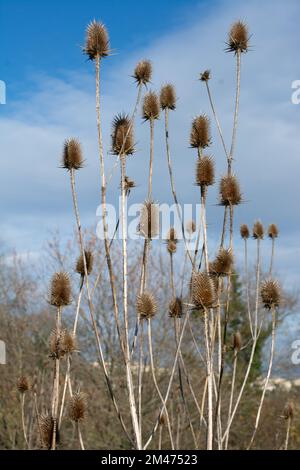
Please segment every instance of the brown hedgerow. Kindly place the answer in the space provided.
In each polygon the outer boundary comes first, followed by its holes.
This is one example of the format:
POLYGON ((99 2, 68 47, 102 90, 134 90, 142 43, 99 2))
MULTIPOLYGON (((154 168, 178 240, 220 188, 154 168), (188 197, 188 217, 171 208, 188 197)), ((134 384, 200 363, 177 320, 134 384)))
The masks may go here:
POLYGON ((269 225, 268 230, 268 234, 269 238, 274 239, 278 237, 279 231, 277 225, 272 223, 272 224, 269 225))
POLYGON ((169 240, 167 243, 167 249, 170 254, 174 254, 176 252, 177 248, 176 242, 172 240, 169 240))
POLYGON ((248 239, 250 235, 249 229, 247 225, 246 224, 242 224, 240 227, 240 234, 243 239, 248 239))
POLYGON ((190 236, 194 233, 195 233, 196 229, 196 224, 194 220, 189 220, 191 221, 188 221, 186 225, 186 229, 187 231, 190 236))
POLYGON ((225 276, 231 273, 234 261, 233 255, 231 249, 226 250, 228 249, 221 248, 218 253, 215 259, 210 265, 210 273, 217 276, 225 276))
POLYGON ((112 152, 114 155, 118 155, 122 154, 126 155, 133 154, 135 150, 134 142, 133 129, 133 124, 128 116, 124 114, 120 114, 115 117, 113 121, 112 132, 112 152))
POLYGON ((239 183, 235 175, 226 175, 221 178, 219 191, 220 195, 220 204, 225 206, 232 205, 237 205, 241 203, 242 199, 242 195, 240 189, 239 183))
POLYGON ((58 272, 53 275, 51 282, 50 295, 50 304, 57 307, 61 307, 69 305, 71 302, 71 287, 69 275, 65 272, 58 272))
POLYGON ((260 239, 260 240, 264 238, 264 228, 261 222, 260 221, 256 221, 253 226, 253 238, 256 239, 260 239))
POLYGON ((77 422, 84 420, 87 410, 87 402, 86 395, 79 391, 75 393, 74 393, 69 402, 68 411, 69 417, 72 421, 77 422))
POLYGON ((158 119, 159 117, 160 112, 159 101, 157 96, 155 92, 150 91, 145 95, 143 105, 143 119, 146 120, 151 120, 158 119))
POLYGON ((249 37, 248 28, 245 23, 241 21, 236 21, 232 26, 228 34, 227 51, 237 53, 237 52, 244 53, 248 51, 249 45, 249 37))
POLYGON ((210 71, 211 70, 205 70, 204 72, 200 74, 200 80, 204 82, 206 82, 211 78, 210 71))
MULTIPOLYGON (((39 416, 39 424, 41 443, 42 447, 46 449, 50 450, 52 445, 52 440, 54 428, 54 421, 51 415, 49 414, 43 414, 39 416)), ((57 438, 56 441, 58 440, 57 438)))
MULTIPOLYGON (((91 274, 93 267, 93 262, 94 260, 92 252, 89 250, 85 250, 84 253, 85 253, 85 257, 87 273, 89 275, 91 274)), ((83 277, 84 277, 85 273, 84 266, 84 259, 82 253, 77 259, 75 271, 83 277)))
POLYGON ((239 331, 238 331, 233 334, 233 342, 232 346, 233 350, 239 352, 242 346, 242 339, 241 335, 239 331))
POLYGON ((148 292, 144 292, 137 296, 136 307, 136 309, 138 314, 141 319, 148 319, 153 318, 157 311, 157 303, 152 293, 148 292))
POLYGON ((82 150, 79 141, 74 138, 70 138, 72 139, 67 139, 64 143, 62 162, 62 167, 70 171, 73 170, 77 170, 83 167, 83 163, 82 150))
POLYGON ((200 309, 213 307, 216 301, 216 294, 215 285, 211 277, 207 273, 201 272, 197 272, 193 274, 191 283, 192 291, 192 300, 195 307, 200 309))
POLYGON ((215 168, 213 159, 209 156, 203 156, 202 158, 197 160, 196 167, 196 185, 201 186, 209 186, 214 184, 215 178, 215 168))
POLYGON ((177 297, 173 299, 172 299, 170 303, 169 304, 169 316, 172 318, 181 318, 183 314, 183 307, 181 298, 177 297))
POLYGON ((190 144, 192 148, 201 148, 203 149, 209 146, 211 142, 210 129, 210 122, 209 118, 205 115, 200 115, 193 119, 192 126, 190 136, 190 144))
POLYGON ((128 196, 133 188, 136 187, 135 182, 127 176, 125 176, 125 190, 126 196, 128 196))
POLYGON ((90 60, 93 60, 98 57, 103 58, 108 56, 110 51, 108 32, 104 24, 101 23, 94 20, 88 25, 86 32, 86 41, 85 45, 83 49, 84 53, 88 55, 90 60))
POLYGON ((27 377, 23 375, 21 376, 20 376, 17 382, 17 387, 18 391, 22 394, 28 391, 30 387, 29 388, 29 383, 27 377))
POLYGON ((158 235, 159 231, 159 209, 158 204, 156 204, 152 201, 147 200, 143 203, 141 208, 140 215, 139 231, 141 235, 145 238, 153 239, 158 235))
POLYGON ((286 419, 290 419, 290 420, 294 418, 294 405, 292 401, 288 401, 285 406, 284 409, 283 413, 283 417, 286 419))
POLYGON ((139 61, 135 68, 133 77, 134 77, 136 82, 139 84, 143 84, 145 85, 151 81, 152 75, 152 66, 150 61, 146 60, 139 61))
POLYGON ((174 110, 175 110, 176 106, 176 94, 174 86, 171 84, 166 84, 166 85, 162 87, 160 94, 160 105, 163 110, 167 109, 174 110))
POLYGON ((274 308, 279 306, 281 298, 281 296, 279 284, 276 280, 271 279, 267 279, 269 280, 264 281, 261 286, 261 299, 264 306, 264 308, 269 309, 274 308))

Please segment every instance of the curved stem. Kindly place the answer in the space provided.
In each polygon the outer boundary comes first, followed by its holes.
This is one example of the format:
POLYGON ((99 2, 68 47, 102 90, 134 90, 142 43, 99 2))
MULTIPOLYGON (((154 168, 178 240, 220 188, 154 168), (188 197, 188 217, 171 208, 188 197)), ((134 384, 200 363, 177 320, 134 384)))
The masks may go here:
POLYGON ((26 446, 29 450, 29 446, 27 436, 25 421, 25 415, 24 411, 25 405, 25 393, 22 393, 21 404, 21 410, 22 424, 23 434, 26 445, 26 446))

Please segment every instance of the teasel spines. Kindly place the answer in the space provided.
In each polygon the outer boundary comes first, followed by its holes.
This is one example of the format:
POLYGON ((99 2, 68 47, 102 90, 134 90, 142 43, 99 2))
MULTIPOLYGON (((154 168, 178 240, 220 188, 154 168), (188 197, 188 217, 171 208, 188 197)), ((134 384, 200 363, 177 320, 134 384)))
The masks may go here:
POLYGON ((191 285, 192 297, 192 301, 196 308, 200 308, 200 309, 213 307, 216 301, 216 291, 214 282, 212 278, 207 273, 201 272, 195 272, 192 276, 191 285))
POLYGON ((242 196, 239 183, 237 177, 234 175, 226 175, 221 178, 219 190, 220 196, 220 204, 226 206, 235 205, 239 205, 242 201, 242 196))
POLYGON ((112 128, 112 152, 114 155, 118 155, 122 154, 126 155, 133 154, 135 150, 133 131, 133 124, 127 114, 120 114, 114 117, 112 128))
POLYGON ((175 110, 176 106, 176 94, 174 86, 171 84, 166 84, 161 88, 160 97, 160 105, 163 110, 167 109, 174 110, 175 110))
POLYGON ((23 375, 19 377, 17 383, 17 387, 18 391, 22 394, 26 393, 30 388, 29 382, 27 377, 24 375, 23 375))
POLYGON ((190 144, 192 148, 199 148, 203 149, 207 147, 211 144, 210 125, 210 121, 208 117, 204 114, 194 118, 192 125, 190 136, 190 144))
POLYGON ((49 301, 51 305, 58 307, 68 306, 71 302, 71 288, 70 279, 68 273, 64 272, 58 272, 53 275, 51 282, 50 293, 50 297, 49 301))
POLYGON ((236 52, 244 53, 248 51, 249 45, 249 34, 247 25, 241 21, 237 21, 232 25, 230 30, 228 34, 228 39, 226 51, 231 52, 238 53, 236 52))
POLYGON ((192 234, 196 232, 196 224, 194 220, 189 220, 191 221, 188 221, 186 225, 186 229, 187 233, 191 236, 192 234))
MULTIPOLYGON (((50 450, 52 445, 52 441, 54 428, 54 421, 51 415, 49 414, 43 414, 39 416, 39 424, 40 434, 41 444, 43 448, 50 450)), ((56 439, 57 443, 58 439, 56 439)))
POLYGON ((72 333, 65 329, 58 331, 55 328, 50 335, 49 344, 50 352, 49 356, 53 359, 59 359, 63 357, 67 354, 71 354, 76 351, 76 342, 75 337, 72 333))
POLYGON ((150 91, 145 95, 143 103, 143 119, 147 121, 148 120, 154 120, 159 118, 160 111, 160 107, 158 98, 155 92, 151 91, 150 91))
POLYGON ((145 291, 137 296, 136 305, 136 309, 140 319, 150 319, 155 316, 155 315, 157 311, 157 303, 155 298, 153 294, 147 291, 145 291))
POLYGON ((208 156, 203 156, 202 158, 197 160, 196 165, 196 185, 201 186, 209 186, 214 184, 215 178, 215 167, 214 162, 212 157, 208 156))
POLYGON ((272 223, 272 224, 269 225, 268 230, 268 237, 272 239, 274 239, 278 237, 279 233, 279 231, 277 225, 272 223))
POLYGON ((233 333, 232 348, 235 352, 239 352, 241 350, 242 344, 242 339, 241 335, 239 331, 237 331, 233 333))
POLYGON ((145 238, 152 239, 156 237, 159 233, 159 209, 157 204, 152 201, 146 200, 143 204, 141 208, 140 216, 139 231, 141 235, 145 238))
POLYGON ((262 240, 264 237, 264 228, 261 222, 259 220, 254 223, 253 228, 252 234, 254 239, 257 239, 262 240))
POLYGON ((294 417, 294 403, 292 401, 288 401, 285 406, 284 409, 283 414, 283 418, 292 420, 294 417))
POLYGON ((183 314, 183 306, 181 298, 177 297, 171 300, 169 304, 169 316, 172 318, 181 318, 183 314))
POLYGON ((110 52, 109 38, 107 30, 104 24, 93 20, 88 26, 86 30, 86 41, 83 50, 84 53, 87 54, 90 60, 94 60, 98 57, 103 58, 108 56, 110 52))
POLYGON ((167 249, 170 254, 174 254, 175 253, 177 249, 177 245, 175 241, 171 240, 168 240, 167 245, 167 249))
POLYGON ((84 160, 83 159, 81 145, 78 140, 74 138, 66 139, 64 143, 62 162, 62 167, 69 171, 73 170, 77 170, 83 167, 84 160))
POLYGON ((206 70, 200 74, 200 80, 204 82, 208 82, 206 81, 210 80, 211 76, 210 74, 210 70, 206 70))
POLYGON ((75 393, 74 393, 72 397, 70 399, 68 409, 69 418, 73 421, 78 423, 78 422, 82 421, 86 417, 87 407, 87 402, 86 395, 79 391, 75 393))
POLYGON ((210 273, 217 276, 225 276, 229 275, 232 271, 234 260, 232 250, 223 248, 221 248, 217 254, 215 259, 210 265, 210 273))
POLYGON ((152 75, 152 65, 150 61, 148 60, 141 60, 136 66, 134 71, 134 75, 133 76, 135 80, 139 85, 141 84, 145 85, 151 81, 152 75))
POLYGON ((276 280, 272 279, 268 279, 263 282, 261 286, 261 291, 260 289, 262 303, 264 307, 264 308, 269 309, 278 307, 280 305, 281 297, 280 287, 278 282, 276 280))
MULTIPOLYGON (((87 274, 90 275, 93 269, 93 261, 94 263, 93 253, 89 250, 85 250, 84 253, 85 257, 87 274)), ((85 276, 84 261, 83 255, 81 253, 77 260, 76 265, 75 271, 83 277, 85 276)))
POLYGON ((248 226, 246 224, 242 224, 240 227, 240 234, 241 236, 244 240, 249 238, 250 234, 250 232, 248 226))
POLYGON ((61 349, 62 355, 69 354, 71 354, 76 351, 76 339, 74 334, 66 329, 63 329, 61 335, 61 349))

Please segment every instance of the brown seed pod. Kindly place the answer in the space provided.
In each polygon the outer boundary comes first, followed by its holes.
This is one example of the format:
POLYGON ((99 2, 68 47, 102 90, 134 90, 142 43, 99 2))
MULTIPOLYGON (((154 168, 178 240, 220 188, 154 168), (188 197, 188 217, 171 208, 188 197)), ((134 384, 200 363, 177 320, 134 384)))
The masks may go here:
POLYGON ((283 417, 286 419, 288 419, 292 420, 294 417, 294 405, 292 401, 288 401, 285 406, 283 413, 283 417))
POLYGON ((71 288, 69 275, 65 272, 58 272, 53 275, 51 282, 50 295, 50 299, 49 301, 51 305, 58 307, 66 306, 71 303, 71 288))
POLYGON ((23 376, 20 376, 17 382, 17 387, 18 391, 22 394, 27 392, 29 389, 30 388, 28 380, 26 376, 22 375, 23 376))
POLYGON ((127 196, 129 195, 131 190, 135 187, 136 187, 135 182, 127 176, 125 176, 125 192, 127 196))
POLYGON ((156 237, 159 233, 159 209, 158 204, 156 204, 152 201, 145 201, 141 207, 140 216, 139 231, 141 235, 145 238, 152 239, 156 237))
POLYGON ((76 351, 76 340, 74 335, 73 332, 69 332, 69 331, 65 329, 61 331, 60 345, 61 355, 63 356, 67 354, 71 354, 76 351))
POLYGON ((190 236, 194 233, 195 233, 196 229, 196 224, 194 220, 189 220, 191 221, 188 221, 186 225, 186 229, 187 231, 190 236))
POLYGON ((112 153, 115 155, 126 155, 133 154, 135 150, 134 144, 133 127, 132 123, 128 115, 120 114, 115 117, 113 121, 112 132, 112 153))
POLYGON ((81 146, 79 142, 74 138, 70 138, 72 139, 67 139, 64 143, 62 162, 62 167, 69 171, 73 170, 77 170, 83 167, 83 160, 81 146))
POLYGON ((174 110, 175 110, 176 106, 176 95, 174 86, 172 84, 168 84, 164 86, 163 86, 160 93, 160 105, 163 110, 167 109, 174 110))
POLYGON ((233 341, 232 346, 233 350, 237 352, 240 351, 240 350, 242 346, 242 339, 241 335, 239 331, 238 331, 233 334, 233 341))
POLYGON ((42 447, 46 449, 50 450, 52 445, 52 440, 54 428, 54 421, 50 414, 43 414, 39 416, 39 424, 41 443, 42 447))
POLYGON ((200 115, 193 119, 192 126, 190 136, 190 144, 192 148, 201 148, 203 149, 209 146, 211 142, 210 129, 210 122, 209 118, 205 115, 200 115))
POLYGON ((206 82, 211 78, 210 74, 210 70, 205 70, 204 72, 200 74, 200 80, 204 82, 206 82))
POLYGON ((69 417, 72 421, 77 422, 84 420, 87 410, 87 401, 86 396, 84 393, 78 391, 78 392, 74 393, 69 402, 68 411, 69 417))
POLYGON ((196 165, 196 185, 199 186, 209 186, 214 184, 215 178, 215 169, 214 162, 212 158, 212 157, 207 156, 203 156, 202 158, 197 160, 196 165))
POLYGON ((229 249, 227 250, 223 248, 221 248, 218 253, 215 259, 210 265, 210 273, 217 276, 225 276, 231 273, 234 261, 233 255, 231 250, 229 249))
POLYGON ((260 239, 260 240, 264 238, 264 228, 261 222, 260 221, 256 221, 253 226, 253 238, 256 239, 260 239))
MULTIPOLYGON (((89 275, 91 274, 93 267, 93 261, 94 261, 92 252, 89 250, 85 250, 85 257, 87 273, 89 275)), ((77 259, 75 271, 83 277, 84 277, 85 273, 84 266, 84 259, 82 255, 82 253, 77 259)))
POLYGON ((268 228, 268 234, 269 238, 274 239, 278 237, 279 231, 277 226, 275 225, 277 224, 270 224, 268 228))
POLYGON ((240 234, 243 239, 248 239, 250 235, 249 229, 247 225, 246 224, 242 224, 240 227, 240 234))
POLYGON ((173 298, 169 304, 169 316, 172 318, 181 318, 183 314, 183 307, 181 298, 177 297, 175 298, 173 298))
POLYGON ((232 26, 230 30, 228 35, 228 39, 226 51, 235 53, 239 52, 244 53, 248 51, 249 45, 249 37, 248 28, 245 23, 241 21, 236 21, 232 26))
POLYGON ((171 241, 176 243, 178 242, 177 235, 177 234, 174 227, 171 227, 168 232, 166 237, 167 241, 171 241))
POLYGON ((220 196, 220 205, 228 206, 233 205, 237 205, 241 203, 242 199, 239 183, 235 175, 226 175, 221 178, 219 190, 220 196))
POLYGON ((151 81, 152 73, 152 66, 150 61, 146 60, 139 61, 135 68, 133 78, 134 76, 135 80, 138 84, 143 84, 145 85, 151 81))
POLYGON ((93 60, 98 57, 103 58, 108 56, 110 51, 108 32, 104 24, 103 24, 94 20, 88 25, 86 32, 86 38, 85 47, 83 48, 83 52, 88 55, 90 60, 93 60))
POLYGON ((192 300, 195 307, 200 309, 213 307, 216 301, 216 294, 215 285, 211 277, 207 273, 201 272, 195 272, 192 277, 191 285, 192 289, 192 300))
POLYGON ((274 308, 279 306, 281 299, 281 295, 279 283, 275 280, 271 279, 267 279, 269 280, 264 281, 261 286, 261 298, 264 308, 269 309, 274 308))
POLYGON ((145 95, 143 105, 143 119, 146 120, 154 120, 159 118, 160 110, 158 97, 157 97, 156 93, 155 93, 151 91, 145 95))
POLYGON ((174 254, 176 252, 177 248, 176 242, 172 240, 169 240, 167 243, 167 249, 170 254, 174 254))
POLYGON ((148 292, 144 292, 137 296, 136 307, 137 312, 141 320, 142 319, 151 319, 156 314, 157 310, 157 303, 155 298, 152 293, 148 292))

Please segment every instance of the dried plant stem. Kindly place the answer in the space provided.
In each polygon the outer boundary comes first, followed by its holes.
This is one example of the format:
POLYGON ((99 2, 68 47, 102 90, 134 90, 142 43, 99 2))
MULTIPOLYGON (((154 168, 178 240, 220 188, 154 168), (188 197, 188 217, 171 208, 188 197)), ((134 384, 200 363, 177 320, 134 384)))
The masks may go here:
POLYGON ((150 120, 150 150, 149 169, 148 188, 148 200, 150 201, 152 197, 152 184, 153 168, 154 148, 154 120, 152 117, 150 120))
POLYGON ((284 450, 288 450, 288 446, 289 442, 290 431, 292 419, 291 417, 288 417, 287 422, 286 436, 285 439, 284 450))
POLYGON ((174 276, 174 270, 173 255, 174 254, 170 253, 170 282, 171 286, 172 296, 175 297, 175 293, 174 276))
POLYGON ((246 237, 244 240, 244 260, 245 278, 246 288, 247 306, 249 325, 252 338, 254 337, 253 329, 253 325, 251 312, 250 301, 249 277, 248 262, 248 245, 246 237))
POLYGON ((82 436, 80 427, 80 423, 78 422, 77 421, 76 426, 77 430, 78 438, 80 445, 81 450, 85 450, 85 449, 82 436))
POLYGON ((163 427, 161 424, 159 427, 158 445, 158 450, 161 450, 162 448, 162 433, 163 427))
POLYGON ((208 393, 207 402, 208 415, 207 430, 207 437, 206 446, 207 450, 212 450, 213 440, 213 389, 212 378, 211 353, 209 339, 209 326, 208 313, 206 307, 204 310, 204 327, 205 337, 206 359, 206 364, 207 386, 208 393))
POLYGON ((141 325, 139 339, 139 353, 138 374, 138 413, 139 425, 141 441, 142 443, 142 381, 143 377, 144 359, 143 342, 144 344, 144 325, 142 321, 141 325))
POLYGON ((29 450, 29 445, 27 437, 26 427, 25 422, 25 393, 22 393, 21 400, 21 412, 22 424, 23 434, 26 445, 26 446, 29 450))
POLYGON ((218 130, 221 140, 224 151, 228 161, 228 153, 226 147, 225 141, 223 135, 222 129, 216 112, 215 107, 213 102, 211 93, 208 81, 206 79, 205 83, 209 100, 212 111, 218 130))
POLYGON ((40 441, 42 440, 42 434, 40 422, 39 412, 38 410, 37 395, 38 394, 34 393, 34 399, 35 411, 37 424, 39 433, 40 441))
POLYGON ((272 249, 270 263, 269 274, 270 278, 272 275, 274 259, 275 249, 275 238, 272 238, 272 249))
POLYGON ((239 105, 240 91, 240 87, 241 65, 241 52, 239 49, 236 54, 236 90, 235 105, 234 120, 233 125, 232 138, 230 152, 228 158, 228 173, 230 176, 231 172, 232 163, 236 142, 236 138, 238 119, 239 105))
POLYGON ((223 223, 221 236, 220 247, 221 248, 223 248, 224 247, 226 231, 227 222, 228 214, 228 206, 225 206, 224 209, 223 223))
MULTIPOLYGON (((236 349, 234 352, 233 363, 233 367, 231 384, 231 388, 228 413, 228 418, 227 423, 229 422, 232 410, 233 399, 234 395, 235 382, 236 376, 236 372, 238 353, 236 349)), ((228 433, 225 440, 225 449, 226 451, 228 447, 229 433, 228 433)))
MULTIPOLYGON (((54 362, 54 378, 52 398, 52 410, 53 426, 53 430, 51 450, 55 450, 56 448, 57 423, 57 419, 59 399, 59 385, 60 363, 60 359, 61 358, 57 357, 54 362)), ((59 341, 60 334, 61 328, 61 307, 58 307, 56 314, 56 341, 59 341)))

